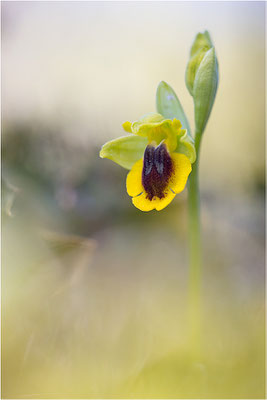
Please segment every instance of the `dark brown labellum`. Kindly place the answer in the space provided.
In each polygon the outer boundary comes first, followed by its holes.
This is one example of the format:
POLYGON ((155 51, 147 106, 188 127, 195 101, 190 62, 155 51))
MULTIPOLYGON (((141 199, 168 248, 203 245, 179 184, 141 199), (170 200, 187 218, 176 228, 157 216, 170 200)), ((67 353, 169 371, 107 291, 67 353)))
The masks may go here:
POLYGON ((142 176, 142 183, 147 195, 147 199, 151 200, 155 197, 161 198, 165 197, 167 187, 171 176, 173 172, 173 163, 165 144, 160 144, 157 148, 150 145, 147 146, 144 155, 143 167, 142 176))

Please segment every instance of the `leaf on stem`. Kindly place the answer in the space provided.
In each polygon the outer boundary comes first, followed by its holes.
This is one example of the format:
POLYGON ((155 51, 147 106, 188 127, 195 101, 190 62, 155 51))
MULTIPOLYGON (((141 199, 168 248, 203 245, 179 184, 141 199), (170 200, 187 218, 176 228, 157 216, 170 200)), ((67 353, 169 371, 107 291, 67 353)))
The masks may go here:
POLYGON ((181 123, 183 128, 187 130, 190 136, 191 134, 190 126, 184 111, 180 102, 176 94, 172 88, 165 82, 161 81, 158 86, 156 96, 156 101, 157 111, 167 119, 172 119, 177 118, 181 123))

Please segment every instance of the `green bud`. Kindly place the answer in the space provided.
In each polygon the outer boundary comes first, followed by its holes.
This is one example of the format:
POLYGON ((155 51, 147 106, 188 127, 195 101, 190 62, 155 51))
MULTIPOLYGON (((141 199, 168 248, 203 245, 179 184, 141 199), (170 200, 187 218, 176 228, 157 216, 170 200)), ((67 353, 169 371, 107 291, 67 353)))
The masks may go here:
POLYGON ((218 83, 218 65, 214 48, 211 48, 205 55, 200 64, 196 74, 193 89, 193 93, 195 113, 195 126, 197 132, 203 132, 205 128, 207 122, 215 99, 218 83))
POLYGON ((143 137, 135 135, 131 135, 127 136, 124 136, 108 142, 103 145, 100 152, 100 158, 107 158, 115 162, 124 168, 130 170, 135 163, 143 157, 144 152, 147 145, 148 141, 147 137, 143 137))
POLYGON ((208 31, 203 32, 205 33, 198 33, 194 41, 190 51, 190 57, 194 56, 198 51, 204 47, 210 48, 214 46, 213 45, 209 34, 208 31))
POLYGON ((207 123, 215 99, 218 83, 218 64, 215 52, 209 33, 206 31, 203 33, 198 33, 191 48, 189 61, 187 65, 185 78, 187 87, 194 100, 195 110, 195 121, 196 131, 203 132, 207 123))
POLYGON ((157 111, 167 119, 173 120, 174 118, 178 119, 181 123, 183 128, 187 130, 190 136, 191 133, 189 124, 187 118, 179 100, 176 94, 172 88, 165 82, 161 81, 158 86, 156 96, 156 101, 157 111))
POLYGON ((206 31, 203 33, 198 33, 195 39, 191 48, 189 61, 187 65, 185 78, 187 87, 191 95, 193 96, 193 88, 196 74, 201 62, 203 59, 207 51, 213 46, 211 40, 209 33, 206 31))

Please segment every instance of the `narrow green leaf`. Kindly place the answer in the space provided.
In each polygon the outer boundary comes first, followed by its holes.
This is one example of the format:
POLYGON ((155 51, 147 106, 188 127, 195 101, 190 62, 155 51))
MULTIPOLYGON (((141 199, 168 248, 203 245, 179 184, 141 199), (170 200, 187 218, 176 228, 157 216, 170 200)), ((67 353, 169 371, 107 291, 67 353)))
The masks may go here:
POLYGON ((194 83, 193 92, 194 101, 195 109, 195 121, 196 131, 203 133, 209 117, 215 99, 218 83, 218 66, 214 47, 213 49, 212 47, 205 55, 197 71, 194 83))
POLYGON ((100 158, 107 158, 113 161, 126 169, 130 170, 136 161, 140 160, 143 156, 146 147, 148 142, 148 138, 135 135, 127 135, 108 142, 103 145, 100 152, 100 158))
POLYGON ((171 119, 176 118, 181 122, 183 128, 188 130, 186 131, 191 135, 190 125, 189 124, 186 116, 179 100, 176 94, 172 88, 165 82, 161 81, 158 86, 156 96, 156 101, 157 111, 167 119, 171 119))

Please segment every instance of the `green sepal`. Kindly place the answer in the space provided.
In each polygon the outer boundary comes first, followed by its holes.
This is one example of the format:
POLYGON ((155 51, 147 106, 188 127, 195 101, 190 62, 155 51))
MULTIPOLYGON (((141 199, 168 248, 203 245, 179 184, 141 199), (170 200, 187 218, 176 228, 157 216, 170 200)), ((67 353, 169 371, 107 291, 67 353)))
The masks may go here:
POLYGON ((135 135, 128 135, 110 141, 104 144, 101 149, 100 154, 100 158, 107 158, 113 161, 121 166, 126 169, 130 170, 135 163, 139 160, 143 158, 144 151, 148 143, 148 138, 135 135))
POLYGON ((193 138, 188 134, 187 130, 181 130, 181 135, 177 136, 177 147, 175 151, 175 152, 184 154, 188 157, 192 165, 195 162, 196 158, 196 153, 193 138))
POLYGON ((193 93, 195 113, 195 126, 197 132, 203 132, 205 128, 207 122, 215 99, 218 83, 218 65, 214 48, 212 48, 206 52, 206 53, 200 64, 196 74, 193 89, 193 93))
POLYGON ((191 134, 190 126, 184 111, 178 98, 174 90, 165 82, 161 81, 158 86, 156 94, 156 101, 157 111, 167 119, 172 119, 177 118, 181 123, 183 128, 187 130, 190 136, 191 134))

